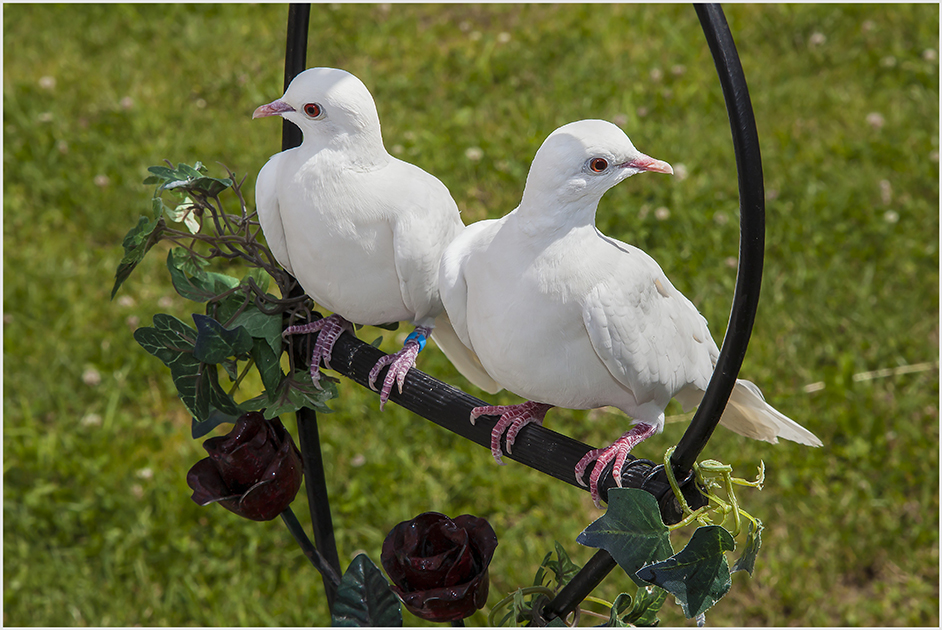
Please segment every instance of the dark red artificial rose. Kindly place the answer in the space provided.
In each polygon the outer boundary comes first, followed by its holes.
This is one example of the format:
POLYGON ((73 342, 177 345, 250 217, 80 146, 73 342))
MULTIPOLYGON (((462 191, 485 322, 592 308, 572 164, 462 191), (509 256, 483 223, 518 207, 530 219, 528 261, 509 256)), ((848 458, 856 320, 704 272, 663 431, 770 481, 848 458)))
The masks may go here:
POLYGON ((426 512, 409 521, 398 524, 387 536, 382 547, 381 562, 393 584, 392 588, 410 612, 423 619, 437 622, 454 621, 466 618, 485 605, 488 592, 488 567, 498 542, 495 532, 485 519, 464 515, 451 519, 440 513, 426 512))
POLYGON ((273 520, 292 502, 300 487, 302 478, 302 459, 291 437, 279 419, 265 420, 261 413, 249 412, 239 418, 231 432, 224 436, 210 438, 202 444, 210 456, 198 462, 188 472, 187 483, 194 490, 192 499, 201 506, 216 502, 238 515, 257 521, 273 520))

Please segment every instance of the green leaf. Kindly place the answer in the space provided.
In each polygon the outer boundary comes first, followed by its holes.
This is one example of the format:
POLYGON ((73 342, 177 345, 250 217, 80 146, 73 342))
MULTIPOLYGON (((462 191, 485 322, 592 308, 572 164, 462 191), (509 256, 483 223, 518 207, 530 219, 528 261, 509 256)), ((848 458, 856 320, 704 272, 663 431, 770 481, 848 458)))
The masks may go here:
POLYGON ((684 549, 665 561, 654 563, 640 569, 637 574, 641 579, 661 587, 675 596, 680 603, 687 618, 694 618, 707 610, 727 593, 731 585, 730 573, 724 552, 735 549, 735 541, 729 532, 718 526, 704 526, 697 529, 684 549))
POLYGON ((332 625, 336 627, 402 627, 401 607, 398 599, 391 589, 382 573, 369 559, 366 555, 361 553, 356 556, 341 579, 331 617, 332 625))
POLYGON ((606 513, 590 525, 578 536, 577 541, 585 546, 606 549, 638 586, 645 585, 634 573, 644 565, 668 558, 673 552, 669 538, 669 531, 662 521, 657 503, 652 495, 640 489, 626 488, 611 488, 609 492, 609 503, 606 513))
POLYGON ((153 183, 164 182, 158 186, 157 191, 165 190, 186 191, 198 191, 210 196, 215 196, 232 185, 232 180, 228 178, 214 178, 203 175, 200 169, 205 168, 198 161, 195 168, 182 163, 178 164, 176 169, 169 168, 164 166, 152 166, 147 169, 155 177, 148 177, 144 183, 153 183))
POLYGON ((212 410, 217 409, 229 415, 241 415, 241 409, 219 385, 216 366, 202 363, 193 355, 198 332, 175 317, 165 314, 155 314, 154 319, 154 327, 140 327, 134 333, 134 337, 143 348, 160 360, 171 369, 171 376, 183 403, 198 422, 207 421, 212 410))
POLYGON ((656 626, 660 624, 657 614, 660 610, 668 594, 666 590, 652 585, 645 587, 639 586, 635 594, 633 605, 631 610, 624 620, 627 624, 638 626, 656 626))
POLYGON ((761 545, 761 532, 763 528, 761 521, 756 528, 750 521, 750 527, 743 553, 734 564, 730 572, 742 571, 746 571, 751 575, 753 574, 756 558, 761 545))
POLYGON ((223 413, 217 410, 213 410, 209 415, 207 420, 200 422, 195 417, 192 419, 191 430, 192 438, 197 439, 202 438, 221 424, 228 423, 235 423, 238 417, 223 413))
POLYGON ((262 268, 258 267, 251 267, 242 279, 241 283, 244 285, 248 285, 248 280, 251 278, 262 292, 267 292, 272 280, 272 276, 262 268))
POLYGON ((283 345, 282 334, 283 321, 281 314, 266 314, 259 310, 254 304, 250 304, 228 324, 232 327, 243 326, 252 337, 264 339, 276 357, 281 355, 283 345))
POLYGON ((289 377, 283 378, 277 389, 267 393, 266 409, 264 415, 266 419, 271 419, 286 413, 294 412, 303 407, 313 408, 320 413, 333 413, 331 409, 326 405, 327 401, 337 396, 337 390, 334 382, 322 377, 320 384, 323 389, 319 390, 312 383, 309 371, 297 371, 289 377))
POLYGON ((115 282, 111 294, 112 300, 122 283, 130 276, 133 270, 141 261, 149 250, 159 241, 166 224, 160 214, 162 210, 158 211, 150 217, 141 215, 137 225, 128 232, 123 241, 124 255, 116 270, 115 282))
POLYGON ((625 593, 620 593, 612 605, 610 613, 610 619, 601 627, 626 627, 630 624, 625 623, 621 618, 626 611, 630 610, 632 602, 631 597, 625 593))
POLYGON ((163 209, 164 215, 172 221, 178 223, 183 222, 192 235, 199 232, 201 225, 199 220, 197 211, 200 206, 193 201, 190 197, 186 196, 181 203, 172 208, 165 205, 163 209))
POLYGON ((568 554, 558 541, 554 541, 557 560, 550 560, 545 563, 546 568, 550 569, 554 574, 558 585, 562 586, 568 583, 579 571, 581 567, 573 562, 568 554))
POLYGON ((167 265, 174 287, 181 296, 197 302, 205 302, 238 286, 240 282, 236 278, 223 274, 205 271, 191 261, 193 260, 186 251, 180 248, 175 248, 168 252, 167 265))
POLYGON ((279 356, 274 353, 266 341, 260 338, 254 338, 251 355, 259 372, 263 385, 267 391, 276 391, 284 376, 279 361, 279 356))
POLYGON ((239 357, 248 353, 254 344, 251 336, 242 326, 228 330, 211 317, 205 315, 193 314, 193 318, 197 328, 197 336, 194 346, 194 357, 204 363, 215 364, 223 362, 227 357, 239 357))
POLYGON ((206 390, 198 386, 201 364, 193 355, 193 348, 196 338, 196 331, 174 317, 163 313, 154 315, 154 327, 140 327, 135 331, 133 336, 144 349, 161 360, 171 371, 171 375, 180 397, 191 413, 199 420, 205 420, 209 414, 209 396, 206 390))

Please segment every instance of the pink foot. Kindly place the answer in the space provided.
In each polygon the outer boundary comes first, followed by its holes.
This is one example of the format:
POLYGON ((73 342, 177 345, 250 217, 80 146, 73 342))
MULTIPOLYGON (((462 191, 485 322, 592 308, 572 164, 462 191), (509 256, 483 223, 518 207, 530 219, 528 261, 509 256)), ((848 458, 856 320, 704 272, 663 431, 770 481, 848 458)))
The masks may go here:
POLYGON ((603 449, 595 449, 587 453, 578 463, 575 468, 576 479, 581 485, 585 485, 582 480, 585 470, 590 462, 596 461, 589 480, 590 494, 597 508, 602 506, 598 486, 599 478, 609 462, 615 460, 612 474, 618 486, 621 487, 621 477, 623 465, 630 451, 638 444, 656 432, 656 427, 645 423, 639 423, 608 447, 603 449))
POLYGON ((313 384, 320 390, 319 380, 321 375, 318 368, 322 360, 325 367, 330 368, 329 361, 334 344, 345 329, 349 327, 349 323, 338 315, 334 314, 307 324, 287 327, 282 334, 283 337, 295 334, 306 334, 320 331, 312 353, 310 369, 313 384))
POLYGON ((431 327, 417 327, 407 338, 401 350, 394 354, 383 356, 372 369, 369 375, 369 386, 375 390, 375 381, 382 368, 388 364, 392 364, 387 372, 380 395, 380 407, 382 411, 391 391, 394 382, 398 384, 399 393, 402 393, 405 377, 409 370, 415 365, 416 357, 426 344, 426 340, 431 331, 431 327))
POLYGON ((498 464, 503 465, 500 443, 501 437, 506 430, 506 450, 509 455, 512 451, 512 446, 519 431, 528 424, 533 423, 542 424, 545 414, 553 405, 529 401, 518 405, 504 406, 484 406, 473 408, 471 415, 471 424, 475 423, 478 417, 485 415, 500 416, 499 420, 493 429, 491 435, 491 451, 498 464))

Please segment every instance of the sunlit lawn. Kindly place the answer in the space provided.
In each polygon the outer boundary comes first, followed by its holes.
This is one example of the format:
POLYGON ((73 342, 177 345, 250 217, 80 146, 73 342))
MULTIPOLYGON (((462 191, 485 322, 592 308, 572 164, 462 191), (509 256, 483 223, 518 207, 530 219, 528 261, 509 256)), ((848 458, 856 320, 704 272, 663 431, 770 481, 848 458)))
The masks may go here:
MULTIPOLYGON (((4 623, 11 625, 323 625, 329 622, 322 584, 279 520, 260 524, 190 501, 184 474, 203 454, 165 368, 133 341, 132 332, 162 311, 187 319, 195 307, 173 293, 160 248, 109 302, 122 237, 148 207, 147 167, 162 161, 220 163, 245 176, 250 199, 258 169, 280 146, 280 124, 251 118, 252 109, 281 95, 286 7, 264 5, 7 5, 4 9, 4 623)), ((750 477, 761 459, 768 468, 767 488, 740 497, 767 525, 755 575, 735 574, 730 594, 706 616, 715 625, 938 625, 938 210, 938 7, 934 5, 729 5, 725 8, 743 62, 759 127, 767 197, 767 251, 759 315, 742 374, 760 385, 771 403, 822 437, 823 449, 757 443, 720 429, 704 452, 750 477), (913 372, 880 376, 868 372, 927 364, 913 372)), ((637 177, 606 194, 598 213, 599 229, 646 249, 707 318, 721 342, 734 286, 738 236, 736 167, 720 87, 693 8, 688 5, 392 5, 314 5, 308 64, 341 67, 361 77, 376 98, 388 149, 438 176, 451 189, 467 223, 504 214, 517 205, 534 151, 557 125, 583 118, 609 118, 624 128, 640 150, 675 165, 676 177, 637 177)), ((395 524, 428 510, 486 517, 501 539, 491 572, 490 606, 519 586, 528 585, 545 553, 559 540, 581 564, 593 554, 574 539, 599 514, 585 493, 513 463, 498 468, 489 453, 393 405, 380 414, 376 396, 345 380, 333 414, 320 417, 331 505, 343 565, 363 550, 378 564, 381 541, 395 524)), ((590 444, 609 444, 629 423, 620 413, 552 410, 546 425, 590 444)), ((420 369, 480 396, 434 349, 420 355, 420 369)), ((637 448, 637 455, 657 460, 683 434, 683 422, 637 448)), ((631 584, 614 572, 596 593, 610 600, 631 584)), ((660 615, 666 625, 689 623, 670 602, 660 615)), ((393 351, 409 329, 399 330, 382 347, 393 351)), ((469 622, 484 624, 488 607, 469 622)), ((506 392, 492 401, 519 402, 506 392)))

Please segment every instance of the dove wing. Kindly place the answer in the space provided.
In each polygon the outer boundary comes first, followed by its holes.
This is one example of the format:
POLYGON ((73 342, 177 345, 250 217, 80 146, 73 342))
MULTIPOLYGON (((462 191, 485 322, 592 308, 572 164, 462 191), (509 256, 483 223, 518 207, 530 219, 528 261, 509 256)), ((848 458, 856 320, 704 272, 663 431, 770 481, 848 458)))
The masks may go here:
POLYGON ((283 157, 283 152, 273 156, 263 167, 259 173, 256 183, 256 205, 258 217, 268 245, 276 259, 288 272, 294 275, 291 265, 277 194, 277 179, 279 164, 283 157))
POLYGON ((583 320, 594 350, 616 380, 631 390, 639 403, 657 400, 664 403, 690 385, 704 390, 709 382, 718 352, 705 320, 690 301, 674 288, 654 260, 636 248, 618 242, 619 249, 630 252, 628 256, 619 256, 618 272, 589 290, 583 309, 583 320))
POLYGON ((414 324, 428 326, 443 310, 439 294, 438 281, 439 265, 442 253, 447 246, 463 228, 457 206, 443 184, 417 167, 404 163, 399 163, 424 175, 420 178, 414 173, 403 173, 396 171, 399 182, 409 182, 409 189, 398 194, 399 199, 409 199, 408 207, 397 210, 391 215, 392 223, 394 260, 403 302, 407 308, 415 314, 414 324))

